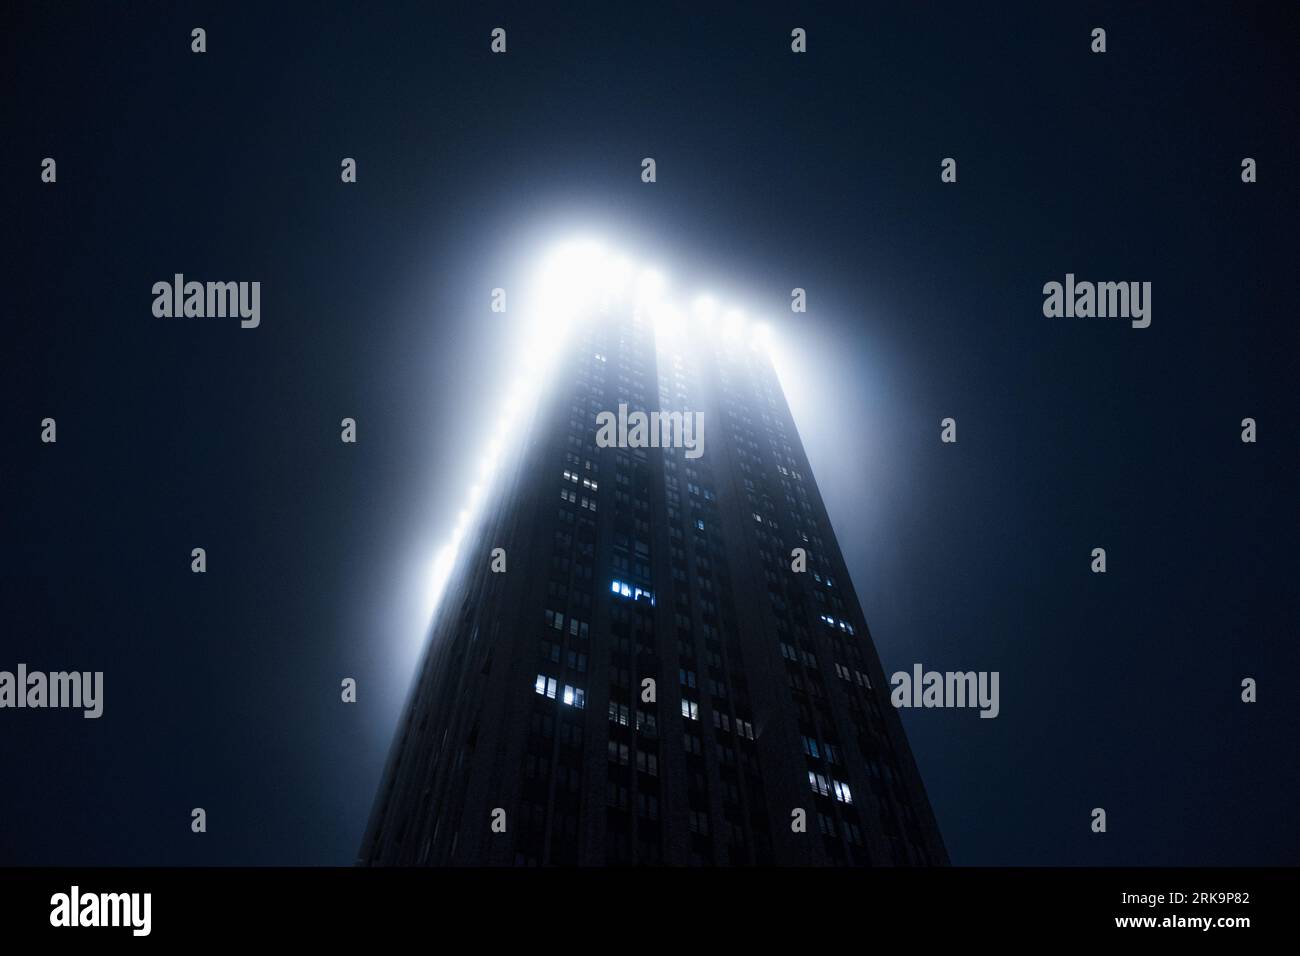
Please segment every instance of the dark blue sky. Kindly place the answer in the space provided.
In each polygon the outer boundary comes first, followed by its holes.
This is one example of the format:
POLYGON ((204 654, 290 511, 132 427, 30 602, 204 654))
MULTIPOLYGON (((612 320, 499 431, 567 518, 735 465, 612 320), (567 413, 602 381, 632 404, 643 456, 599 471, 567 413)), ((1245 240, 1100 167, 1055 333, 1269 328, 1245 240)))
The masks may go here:
POLYGON ((947 710, 904 713, 905 726, 956 864, 1236 864, 1297 862, 1297 615, 1296 24, 1292 14, 1214 4, 902 5, 897 9, 740 5, 505 7, 458 13, 428 5, 140 4, 8 5, 0 15, 6 287, 0 668, 105 670, 105 717, 55 712, 0 712, 0 863, 351 863, 419 644, 422 579, 457 513, 488 409, 497 405, 511 328, 488 309, 490 289, 515 284, 549 236, 588 228, 662 263, 680 284, 730 289, 772 315, 793 408, 885 666, 1001 671, 1001 717, 947 710), (262 281, 262 325, 154 319, 150 286, 178 271, 198 279, 262 281), (1153 282, 1153 323, 1043 318, 1041 286, 1065 276, 1153 282), (358 705, 337 702, 342 676, 360 680, 358 705), (507 27, 510 53, 492 57, 487 33, 507 27), (789 53, 790 27, 809 30, 809 54, 789 53), (1260 703, 1239 703, 1241 677, 1259 679, 1260 703), (341 157, 358 158, 359 183, 339 184, 341 157), (808 289, 809 314, 787 312, 792 287, 808 289), (943 156, 958 158, 959 184, 939 184, 943 156), (337 440, 344 415, 360 423, 355 448, 337 440), (39 444, 39 421, 58 419, 58 445, 39 444), (193 546, 208 549, 209 574, 188 572, 193 546), (189 833, 193 806, 209 810, 209 834, 189 833), (1108 809, 1107 835, 1088 832, 1092 806, 1108 809), (1107 28, 1109 52, 1089 54, 1091 27, 1107 28), (58 159, 57 185, 38 182, 42 157, 58 159), (1259 420, 1258 444, 1238 441, 1243 416, 1259 420), (944 416, 958 419, 958 445, 938 442, 944 416), (1241 157, 1258 159, 1259 183, 1240 183, 1241 157), (188 52, 193 26, 207 28, 209 53, 188 52), (641 157, 657 158, 658 183, 639 182, 641 157), (1095 546, 1110 556, 1105 577, 1087 572, 1095 546))

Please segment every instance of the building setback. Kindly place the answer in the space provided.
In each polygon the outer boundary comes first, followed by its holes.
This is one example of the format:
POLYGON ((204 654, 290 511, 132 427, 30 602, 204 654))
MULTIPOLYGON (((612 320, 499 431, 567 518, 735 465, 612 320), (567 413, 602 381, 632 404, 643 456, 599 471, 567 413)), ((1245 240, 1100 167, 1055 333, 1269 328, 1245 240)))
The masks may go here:
POLYGON ((485 507, 467 536, 443 596, 387 765, 358 861, 368 865, 945 865, 948 859, 831 525, 766 350, 734 335, 659 330, 644 307, 608 307, 568 331, 547 397, 534 411, 521 444, 508 450, 485 507), (688 457, 684 448, 598 447, 596 418, 622 404, 634 411, 702 412, 703 455, 688 457), (806 571, 794 572, 795 548, 806 553, 806 571), (504 549, 505 572, 492 570, 496 548, 504 549))

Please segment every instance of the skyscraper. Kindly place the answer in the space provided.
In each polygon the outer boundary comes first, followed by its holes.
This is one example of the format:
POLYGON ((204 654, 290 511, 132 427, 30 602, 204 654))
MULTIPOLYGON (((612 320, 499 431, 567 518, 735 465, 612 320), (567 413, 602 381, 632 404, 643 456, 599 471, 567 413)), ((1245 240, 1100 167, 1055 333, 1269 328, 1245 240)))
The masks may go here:
POLYGON ((685 311, 666 301, 653 274, 630 279, 626 264, 596 256, 576 270, 592 294, 566 298, 566 319, 543 333, 555 357, 516 440, 493 453, 502 466, 460 529, 426 651, 399 727, 359 860, 374 865, 729 864, 878 865, 944 864, 947 857, 827 514, 761 335, 703 300, 685 311), (597 422, 638 413, 679 413, 676 448, 669 431, 600 433, 597 422))

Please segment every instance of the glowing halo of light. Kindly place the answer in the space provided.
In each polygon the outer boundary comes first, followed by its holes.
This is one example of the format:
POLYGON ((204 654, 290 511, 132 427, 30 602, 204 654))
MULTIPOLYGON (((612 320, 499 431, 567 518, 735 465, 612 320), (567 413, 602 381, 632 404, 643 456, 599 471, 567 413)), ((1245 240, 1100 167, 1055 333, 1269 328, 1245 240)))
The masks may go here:
POLYGON ((478 480, 472 487, 445 544, 436 553, 429 576, 429 618, 432 622, 456 565, 461 546, 477 523, 496 483, 502 479, 504 456, 519 440, 552 377, 551 371, 575 322, 628 301, 629 294, 634 317, 649 317, 656 339, 685 341, 698 323, 712 334, 721 333, 730 347, 749 335, 752 346, 771 350, 771 329, 763 322, 747 328, 744 311, 732 307, 724 313, 712 294, 698 294, 685 309, 667 298, 669 283, 663 271, 648 265, 638 266, 624 254, 612 254, 601 239, 583 235, 553 245, 542 257, 524 304, 515 339, 520 346, 513 381, 479 461, 478 480))

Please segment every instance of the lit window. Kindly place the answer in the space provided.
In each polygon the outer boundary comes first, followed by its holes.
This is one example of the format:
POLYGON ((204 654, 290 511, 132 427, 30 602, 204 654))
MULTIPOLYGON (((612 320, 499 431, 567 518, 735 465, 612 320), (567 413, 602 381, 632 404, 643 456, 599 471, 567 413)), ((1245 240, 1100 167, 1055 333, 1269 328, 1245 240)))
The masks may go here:
POLYGON ((553 699, 556 697, 557 687, 557 683, 556 679, 542 674, 538 674, 535 681, 535 692, 540 695, 553 699))
POLYGON ((644 600, 654 607, 655 601, 654 595, 651 591, 615 579, 611 581, 611 592, 618 595, 638 601, 644 600))
MULTIPOLYGON (((574 687, 569 685, 565 685, 562 699, 564 704, 579 709, 584 709, 585 705, 585 692, 583 689, 574 687)), ((548 696, 554 696, 554 691, 548 696)))

